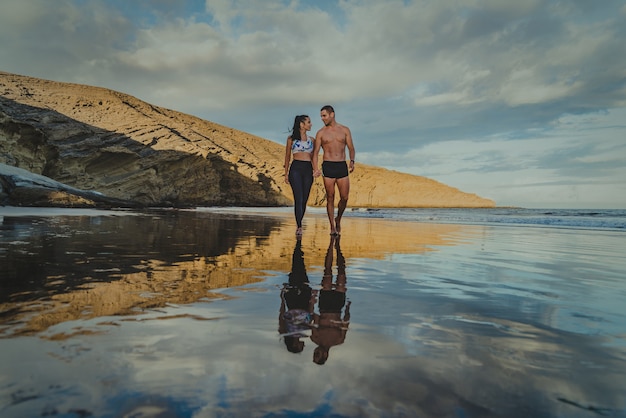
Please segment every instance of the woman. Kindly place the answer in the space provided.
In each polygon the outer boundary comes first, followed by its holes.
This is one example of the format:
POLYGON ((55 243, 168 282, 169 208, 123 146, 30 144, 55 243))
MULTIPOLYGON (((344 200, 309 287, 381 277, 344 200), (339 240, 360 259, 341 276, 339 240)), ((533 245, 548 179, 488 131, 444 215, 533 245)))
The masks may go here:
POLYGON ((289 282, 283 284, 283 288, 281 292, 281 303, 279 321, 279 333, 283 337, 287 350, 293 353, 299 353, 303 351, 304 347, 304 342, 300 338, 307 338, 310 328, 315 301, 315 293, 310 286, 304 262, 304 254, 301 247, 301 240, 297 239, 292 258, 292 268, 289 274, 289 282))
POLYGON ((304 216, 308 199, 313 182, 312 157, 312 153, 314 145, 314 139, 306 134, 311 130, 312 123, 308 115, 299 115, 295 117, 292 133, 287 139, 285 157, 285 182, 290 184, 293 192, 294 200, 294 212, 297 225, 296 236, 302 236, 302 220, 304 216), (293 155, 293 161, 290 160, 293 155))

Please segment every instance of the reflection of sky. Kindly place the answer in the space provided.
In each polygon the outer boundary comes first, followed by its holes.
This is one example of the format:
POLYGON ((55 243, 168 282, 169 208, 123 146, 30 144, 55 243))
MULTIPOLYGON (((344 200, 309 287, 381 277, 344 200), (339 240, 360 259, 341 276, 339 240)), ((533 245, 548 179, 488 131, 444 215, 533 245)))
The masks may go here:
MULTIPOLYGON (((116 315, 62 322, 33 337, 0 339, 0 353, 14 361, 0 363, 0 411, 2 416, 30 416, 53 411, 87 410, 101 417, 164 410, 176 416, 212 416, 258 411, 257 416, 315 412, 353 416, 377 416, 385 413, 410 416, 440 416, 441 411, 464 411, 466 416, 485 416, 487 410, 506 417, 549 416, 587 417, 589 412, 558 401, 559 397, 587 405, 625 409, 622 393, 626 374, 623 334, 624 314, 620 303, 625 295, 625 262, 618 256, 621 233, 559 229, 494 227, 444 228, 430 237, 407 225, 403 228, 377 220, 349 219, 341 245, 347 263, 348 297, 352 302, 350 327, 344 344, 332 348, 326 366, 312 363, 314 344, 307 339, 302 354, 288 353, 278 335, 279 288, 286 281, 294 242, 292 220, 282 228, 265 228, 256 251, 288 261, 283 270, 277 263, 252 264, 248 267, 261 278, 266 271, 262 266, 274 267, 263 282, 219 290, 223 297, 208 302, 160 306, 137 316, 116 315), (375 240, 368 253, 363 246, 375 240)), ((312 286, 318 288, 322 273, 323 254, 328 243, 326 219, 308 218, 303 247, 306 266, 312 286)), ((233 253, 242 251, 243 238, 233 253)))
MULTIPOLYGON (((3 365, 3 376, 13 376, 14 387, 29 388, 24 394, 39 397, 21 405, 28 412, 35 406, 55 405, 60 411, 79 406, 89 410, 128 412, 139 406, 166 409, 201 416, 205 413, 245 411, 249 408, 262 412, 329 410, 350 416, 360 416, 400 405, 410 410, 419 410, 415 390, 434 397, 442 408, 452 408, 465 396, 477 396, 467 385, 485 373, 495 381, 486 386, 498 396, 506 396, 509 387, 540 386, 526 391, 538 397, 543 387, 530 373, 518 376, 499 393, 496 387, 500 379, 506 379, 506 368, 489 362, 499 355, 505 363, 511 361, 512 350, 532 356, 535 349, 490 346, 491 357, 472 346, 470 338, 487 343, 480 336, 495 338, 498 330, 502 339, 516 336, 488 325, 476 324, 466 327, 457 319, 466 314, 460 310, 458 318, 442 318, 441 312, 454 313, 455 306, 442 307, 430 313, 427 304, 419 304, 415 316, 398 315, 393 306, 406 306, 406 301, 384 295, 380 299, 369 289, 352 292, 353 320, 345 344, 334 348, 326 367, 312 364, 312 344, 307 339, 304 353, 295 355, 287 353, 277 334, 278 283, 284 278, 277 277, 255 292, 245 293, 235 290, 227 292, 241 298, 168 309, 142 317, 143 321, 125 321, 121 318, 108 318, 59 326, 46 334, 81 329, 107 330, 105 334, 79 336, 63 342, 14 339, 3 342, 3 354, 21 361, 3 365), (369 316, 392 315, 395 322, 384 325, 368 325, 369 316), (213 320, 194 320, 187 318, 147 320, 151 318, 177 315, 181 312, 213 320), (23 364, 45 364, 24 376, 23 364), (98 325, 109 319, 116 325, 98 325), (48 358, 40 358, 43 351, 48 358), (367 292, 375 299, 370 301, 367 292)), ((514 360, 518 367, 541 366, 542 373, 557 374, 554 381, 559 382, 560 367, 577 365, 576 352, 602 367, 604 359, 589 358, 582 341, 564 335, 562 343, 575 345, 560 353, 558 366, 532 358, 514 360)), ((618 382, 603 372, 601 383, 586 369, 587 376, 573 385, 588 391, 587 384, 609 389, 618 382)), ((539 351, 555 343, 554 339, 535 330, 539 351)), ((5 400, 10 392, 6 386, 0 393, 5 400)), ((568 367, 567 377, 578 372, 568 367)), ((9 411, 20 411, 18 405, 9 411)))
POLYGON ((623 301, 626 291, 623 282, 625 264, 622 255, 622 234, 600 231, 587 231, 582 235, 579 230, 559 229, 536 229, 531 235, 528 228, 491 228, 489 238, 474 245, 461 245, 418 256, 407 254, 394 255, 388 266, 380 267, 384 271, 394 267, 396 274, 418 285, 421 291, 442 295, 448 298, 475 300, 483 304, 501 305, 501 315, 506 315, 511 306, 516 306, 515 314, 524 313, 529 319, 560 329, 583 334, 593 334, 597 332, 601 321, 603 332, 617 336, 623 328, 623 301), (590 247, 590 235, 594 244, 590 247), (605 260, 601 265, 598 258, 605 260))

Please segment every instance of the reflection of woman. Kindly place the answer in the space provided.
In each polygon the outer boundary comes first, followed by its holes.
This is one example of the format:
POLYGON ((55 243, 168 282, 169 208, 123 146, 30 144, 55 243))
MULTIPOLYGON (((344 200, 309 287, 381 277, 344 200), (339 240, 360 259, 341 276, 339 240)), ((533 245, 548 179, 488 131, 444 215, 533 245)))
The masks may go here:
POLYGON ((339 237, 332 234, 325 260, 325 266, 318 303, 319 314, 314 314, 311 340, 319 346, 315 348, 313 362, 322 365, 327 361, 331 347, 342 344, 345 340, 350 320, 350 301, 346 301, 347 281, 345 271, 345 259, 341 251, 339 237), (333 255, 333 249, 336 249, 337 259, 337 274, 335 283, 333 283, 332 269, 333 255), (341 312, 345 305, 345 312, 342 319, 341 312))
POLYGON ((295 117, 292 133, 287 139, 285 154, 285 182, 290 183, 293 192, 294 202, 294 212, 297 225, 296 235, 302 235, 302 220, 306 211, 306 207, 313 181, 313 173, 311 160, 314 145, 313 138, 308 136, 306 132, 310 131, 312 125, 309 116, 305 115, 299 115, 295 117), (290 163, 292 154, 294 160, 290 163))
POLYGON ((305 267, 303 252, 301 248, 301 241, 297 239, 292 258, 292 270, 289 276, 289 282, 284 284, 281 294, 281 304, 279 320, 279 332, 283 337, 286 346, 289 352, 297 353, 302 352, 304 348, 304 341, 299 339, 307 336, 306 333, 310 328, 311 319, 314 306, 314 300, 305 267))

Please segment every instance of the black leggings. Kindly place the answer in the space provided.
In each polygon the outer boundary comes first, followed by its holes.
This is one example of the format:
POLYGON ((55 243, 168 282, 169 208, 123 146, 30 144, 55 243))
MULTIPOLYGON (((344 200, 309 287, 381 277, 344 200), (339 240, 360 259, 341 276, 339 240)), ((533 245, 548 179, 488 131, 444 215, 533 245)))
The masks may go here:
POLYGON ((294 209, 295 217, 298 228, 302 228, 302 220, 306 211, 306 207, 313 181, 313 176, 312 163, 309 161, 293 160, 290 167, 289 174, 289 182, 292 188, 294 199, 294 209))

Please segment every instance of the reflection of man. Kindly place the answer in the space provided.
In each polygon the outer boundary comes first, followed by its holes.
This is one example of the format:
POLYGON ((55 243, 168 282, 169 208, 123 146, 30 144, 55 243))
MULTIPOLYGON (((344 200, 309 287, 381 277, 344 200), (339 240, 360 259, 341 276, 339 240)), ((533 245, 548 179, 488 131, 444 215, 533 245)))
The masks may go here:
POLYGON ((311 340, 319 346, 315 348, 313 362, 322 365, 327 361, 330 348, 344 342, 349 325, 350 315, 349 311, 351 302, 346 300, 346 284, 345 261, 340 248, 339 237, 331 236, 329 247, 325 259, 325 266, 318 304, 319 314, 314 314, 311 340), (332 269, 333 253, 335 247, 337 255, 337 275, 335 283, 333 283, 332 269), (341 313, 345 305, 345 313, 342 320, 341 313))
POLYGON ((304 341, 299 339, 307 336, 306 333, 310 329, 310 325, 315 302, 309 282, 304 263, 304 256, 301 247, 301 242, 298 238, 293 252, 292 261, 292 269, 289 275, 289 283, 285 283, 281 293, 281 303, 279 321, 279 332, 283 337, 286 346, 289 352, 297 353, 302 352, 304 348, 304 341))

